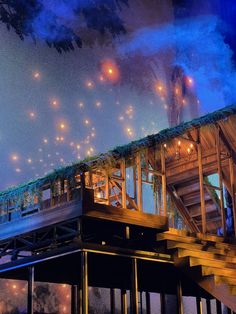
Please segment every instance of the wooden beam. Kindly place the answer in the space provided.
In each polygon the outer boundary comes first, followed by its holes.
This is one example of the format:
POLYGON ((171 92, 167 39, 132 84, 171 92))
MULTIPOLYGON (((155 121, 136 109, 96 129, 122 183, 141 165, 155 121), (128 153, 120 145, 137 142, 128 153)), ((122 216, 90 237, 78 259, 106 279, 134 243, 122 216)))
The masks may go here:
POLYGON ((127 196, 126 189, 126 166, 125 159, 122 159, 121 161, 120 168, 121 176, 123 179, 122 184, 121 182, 122 190, 122 206, 123 208, 127 208, 127 201, 126 194, 127 196))
POLYGON ((210 299, 206 299, 206 302, 207 314, 211 314, 211 304, 210 299))
POLYGON ((146 314, 151 314, 151 304, 150 293, 148 292, 145 293, 146 301, 146 314))
POLYGON ((222 314, 222 309, 221 302, 218 300, 216 300, 216 308, 217 314, 222 314))
POLYGON ((33 303, 34 285, 34 268, 33 266, 29 266, 28 271, 28 286, 27 303, 27 314, 32 314, 34 313, 33 308, 33 303))
POLYGON ((82 294, 82 313, 80 314, 88 314, 88 252, 84 251, 82 251, 81 254, 81 267, 80 278, 82 294))
POLYGON ((205 201, 204 190, 203 171, 202 158, 202 154, 201 139, 200 130, 198 130, 198 142, 197 146, 198 162, 199 177, 200 193, 201 209, 202 227, 202 232, 205 233, 206 233, 206 216, 205 201))
POLYGON ((109 183, 109 177, 108 172, 106 172, 105 177, 105 192, 106 204, 109 205, 110 205, 110 199, 109 196, 110 198, 110 193, 109 186, 110 188, 109 183))
POLYGON ((78 314, 78 286, 76 285, 71 285, 71 314, 78 314))
POLYGON ((224 205, 223 185, 222 176, 222 170, 221 159, 221 155, 220 136, 219 129, 217 126, 216 131, 216 145, 217 161, 217 165, 219 181, 220 195, 220 202, 221 220, 222 221, 221 223, 223 231, 223 235, 226 236, 226 221, 224 205))
POLYGON ((177 314, 184 314, 183 307, 183 303, 182 288, 181 280, 179 279, 177 283, 177 314))
POLYGON ((126 290, 122 289, 121 290, 121 314, 128 314, 127 301, 127 294, 126 290))
POLYGON ((218 125, 219 131, 219 136, 222 142, 228 151, 233 160, 234 164, 236 164, 236 153, 233 148, 231 144, 229 142, 226 135, 225 134, 219 123, 216 125, 218 125))
POLYGON ((161 314, 166 314, 166 301, 165 294, 164 293, 160 293, 160 302, 161 310, 161 314))
POLYGON ((171 189, 174 189, 169 186, 167 186, 167 190, 172 199, 172 200, 179 211, 184 220, 186 224, 190 227, 191 231, 196 232, 200 232, 200 231, 196 224, 195 224, 188 211, 181 199, 177 194, 176 192, 171 189))
POLYGON ((163 213, 165 217, 167 214, 167 191, 166 176, 166 172, 165 155, 165 149, 164 145, 161 145, 161 164, 162 182, 162 190, 163 208, 163 213))
MULTIPOLYGON (((131 207, 137 210, 138 210, 138 206, 132 198, 126 193, 126 197, 131 207)), ((114 186, 121 192, 122 192, 122 188, 120 184, 112 180, 113 181, 111 181, 114 186)))
POLYGON ((234 222, 234 233, 236 237, 236 209, 235 188, 235 184, 234 165, 233 159, 232 156, 229 160, 229 164, 230 182, 230 186, 232 202, 232 207, 234 222))
POLYGON ((110 291, 110 312, 111 314, 115 314, 115 289, 111 288, 110 291))
POLYGON ((203 314, 202 301, 200 297, 196 297, 196 304, 197 310, 197 314, 203 314))
POLYGON ((142 195, 142 178, 141 161, 141 154, 139 151, 136 156, 136 160, 137 174, 137 181, 138 191, 137 200, 138 210, 141 211, 143 210, 142 195))
POLYGON ((130 293, 131 301, 131 309, 132 309, 131 313, 134 314, 138 314, 138 277, 137 260, 136 258, 132 258, 132 262, 131 279, 131 289, 130 293))

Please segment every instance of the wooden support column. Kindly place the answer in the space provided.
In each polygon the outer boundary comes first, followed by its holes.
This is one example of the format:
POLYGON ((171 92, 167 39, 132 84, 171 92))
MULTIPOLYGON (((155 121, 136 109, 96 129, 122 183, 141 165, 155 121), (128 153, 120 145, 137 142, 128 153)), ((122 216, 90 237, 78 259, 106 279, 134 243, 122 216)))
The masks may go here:
POLYGON ((141 161, 141 154, 139 151, 136 156, 136 160, 137 174, 137 179, 138 191, 137 200, 138 210, 141 211, 142 211, 143 207, 142 200, 142 178, 141 161))
POLYGON ((160 293, 160 302, 161 310, 161 314, 166 314, 166 303, 165 294, 164 293, 160 293))
POLYGON ((217 314, 222 314, 222 309, 221 302, 218 300, 216 300, 216 308, 217 314))
POLYGON ((78 286, 76 285, 71 285, 71 314, 77 314, 78 312, 78 286))
POLYGON ((229 162, 230 181, 230 185, 232 202, 232 206, 234 222, 234 233, 236 237, 236 214, 235 191, 235 187, 234 180, 235 182, 234 167, 234 163, 232 157, 230 157, 229 162))
POLYGON ((196 302, 197 314, 203 314, 202 307, 202 302, 201 297, 196 297, 196 302))
POLYGON ((107 205, 110 205, 109 195, 110 197, 109 188, 109 176, 107 172, 106 171, 105 178, 105 197, 107 201, 106 202, 107 205))
POLYGON ((150 293, 148 292, 145 293, 146 301, 146 314, 151 314, 151 306, 150 293))
POLYGON ((115 314, 115 289, 111 288, 110 291, 110 312, 111 314, 115 314))
POLYGON ((138 314, 138 275, 137 264, 137 260, 136 258, 132 258, 132 263, 131 280, 131 284, 130 299, 131 313, 134 314, 138 314))
POLYGON ((82 251, 81 254, 81 270, 80 275, 81 293, 80 298, 81 304, 80 309, 83 311, 79 313, 82 314, 88 314, 88 253, 84 251, 82 251))
POLYGON ((206 299, 206 302, 207 314, 211 314, 211 304, 210 299, 206 299))
POLYGON ((128 314, 127 301, 127 293, 125 289, 121 289, 121 314, 128 314))
POLYGON ((220 195, 220 201, 221 217, 223 233, 224 236, 226 236, 226 221, 224 205, 223 185, 222 177, 222 173, 221 156, 220 139, 219 128, 217 128, 216 131, 216 145, 217 161, 217 165, 219 181, 220 195))
POLYGON ((178 280, 177 287, 177 314, 184 314, 183 309, 183 302, 182 291, 182 287, 181 280, 178 280))
POLYGON ((198 159, 199 175, 200 193, 201 209, 202 227, 202 233, 206 233, 206 216, 205 203, 204 188, 203 175, 202 156, 202 150, 201 143, 200 130, 198 130, 198 142, 197 147, 198 159))
POLYGON ((127 208, 127 201, 126 184, 126 168, 125 159, 122 159, 120 167, 121 174, 122 180, 123 178, 122 183, 122 208, 127 208))
POLYGON ((143 302, 142 295, 142 291, 139 292, 140 308, 140 314, 143 314, 143 302))
POLYGON ((162 182, 162 190, 163 208, 163 215, 166 216, 167 216, 167 191, 166 174, 165 156, 165 150, 164 145, 161 145, 161 164, 162 182))
POLYGON ((29 266, 28 271, 28 286, 27 303, 27 314, 33 314, 33 302, 34 284, 34 266, 29 266))

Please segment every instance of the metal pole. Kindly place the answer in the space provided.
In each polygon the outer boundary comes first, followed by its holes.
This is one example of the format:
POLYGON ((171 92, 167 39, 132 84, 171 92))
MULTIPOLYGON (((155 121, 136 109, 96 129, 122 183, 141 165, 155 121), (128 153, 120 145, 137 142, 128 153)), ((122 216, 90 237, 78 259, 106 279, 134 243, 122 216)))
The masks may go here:
POLYGON ((29 314, 33 314, 33 301, 34 285, 34 267, 32 266, 31 265, 28 269, 28 287, 27 304, 27 313, 29 314))
POLYGON ((178 314, 182 314, 184 313, 183 310, 183 304, 182 289, 181 280, 179 280, 177 284, 177 312, 178 314))
POLYGON ((80 311, 82 306, 82 314, 88 314, 88 254, 86 251, 82 251, 84 252, 81 252, 81 270, 80 274, 81 292, 80 300, 83 302, 81 302, 80 311))
POLYGON ((115 289, 112 289, 111 287, 110 292, 110 310, 111 314, 115 314, 115 289))
POLYGON ((76 285, 71 285, 71 314, 77 314, 78 312, 78 286, 76 285))
POLYGON ((202 310, 202 302, 200 297, 196 297, 196 304, 197 310, 197 314, 202 314, 203 313, 202 310))
POLYGON ((165 294, 164 293, 160 293, 160 298, 161 310, 161 314, 166 314, 166 307, 165 294))
POLYGON ((131 309, 132 309, 131 313, 134 314, 138 314, 138 284, 137 267, 137 260, 138 259, 134 258, 132 260, 132 270, 131 287, 130 295, 131 301, 131 309))
POLYGON ((127 303, 127 294, 126 290, 122 289, 121 290, 121 314, 128 314, 127 303))
POLYGON ((151 306, 150 297, 150 293, 148 292, 147 291, 145 295, 146 297, 146 312, 147 314, 151 314, 151 306))

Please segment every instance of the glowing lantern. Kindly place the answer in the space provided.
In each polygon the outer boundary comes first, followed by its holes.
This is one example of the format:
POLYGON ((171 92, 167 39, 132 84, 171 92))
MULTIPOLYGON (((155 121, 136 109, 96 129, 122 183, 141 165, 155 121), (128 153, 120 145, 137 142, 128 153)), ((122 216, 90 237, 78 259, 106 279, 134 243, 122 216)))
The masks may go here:
POLYGON ((101 65, 101 69, 103 76, 104 77, 113 83, 115 83, 119 80, 120 76, 120 72, 118 67, 116 63, 112 60, 104 60, 101 65))

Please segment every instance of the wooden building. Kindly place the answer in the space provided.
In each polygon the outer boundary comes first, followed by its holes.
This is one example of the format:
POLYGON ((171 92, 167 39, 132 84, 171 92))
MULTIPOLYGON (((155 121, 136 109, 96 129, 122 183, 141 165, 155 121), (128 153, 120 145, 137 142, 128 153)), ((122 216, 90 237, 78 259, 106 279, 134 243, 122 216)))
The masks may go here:
POLYGON ((236 224, 235 192, 236 138, 236 107, 231 106, 134 142, 88 160, 56 170, 42 178, 0 193, 0 256, 2 260, 0 267, 1 278, 10 278, 28 280, 28 313, 33 313, 33 293, 34 281, 64 283, 71 284, 72 298, 71 313, 88 313, 88 286, 111 288, 111 313, 114 313, 114 289, 120 289, 121 293, 120 301, 122 313, 128 313, 127 298, 127 290, 130 296, 131 313, 137 314, 139 310, 139 292, 144 292, 146 296, 146 312, 151 314, 150 301, 150 292, 160 293, 162 314, 166 313, 165 294, 177 295, 176 313, 183 313, 182 295, 196 297, 197 313, 201 313, 201 298, 207 299, 207 310, 210 314, 210 299, 216 299, 217 313, 222 313, 222 303, 226 306, 229 313, 236 312, 236 246, 235 242, 236 224))

